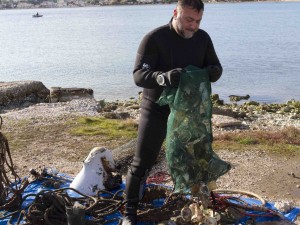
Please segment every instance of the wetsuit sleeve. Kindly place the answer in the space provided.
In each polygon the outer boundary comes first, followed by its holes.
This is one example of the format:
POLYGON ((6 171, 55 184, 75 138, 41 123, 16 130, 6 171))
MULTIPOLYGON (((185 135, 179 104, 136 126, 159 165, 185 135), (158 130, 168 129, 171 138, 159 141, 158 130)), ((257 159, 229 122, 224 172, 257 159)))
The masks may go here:
POLYGON ((205 66, 214 65, 219 67, 219 73, 215 73, 214 75, 210 75, 210 80, 211 82, 215 82, 221 77, 223 70, 223 69, 215 51, 211 38, 209 36, 208 40, 206 53, 204 62, 205 66))
POLYGON ((153 36, 148 34, 143 39, 139 46, 136 58, 135 63, 133 74, 134 81, 136 85, 145 88, 155 88, 159 86, 156 81, 156 76, 162 73, 161 71, 156 71, 157 65, 159 58, 158 46, 157 45, 154 37, 153 36))

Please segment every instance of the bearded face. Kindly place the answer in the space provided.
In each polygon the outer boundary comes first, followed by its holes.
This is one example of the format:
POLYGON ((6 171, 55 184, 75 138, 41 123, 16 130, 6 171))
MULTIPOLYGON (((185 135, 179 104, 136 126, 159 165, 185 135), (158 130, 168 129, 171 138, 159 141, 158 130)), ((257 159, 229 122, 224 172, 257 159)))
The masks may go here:
POLYGON ((177 6, 175 10, 174 11, 172 24, 177 33, 184 38, 188 39, 192 37, 196 33, 199 28, 200 24, 203 14, 203 10, 198 11, 195 9, 189 7, 185 7, 177 6))

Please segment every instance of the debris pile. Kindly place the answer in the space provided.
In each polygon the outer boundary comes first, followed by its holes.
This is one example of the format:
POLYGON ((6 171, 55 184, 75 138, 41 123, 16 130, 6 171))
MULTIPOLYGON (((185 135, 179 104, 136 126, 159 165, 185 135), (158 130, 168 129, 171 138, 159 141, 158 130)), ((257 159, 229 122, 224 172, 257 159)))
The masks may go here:
MULTIPOLYGON (((115 179, 107 174, 105 176, 105 183, 110 183, 103 189, 95 188, 96 192, 92 195, 85 194, 70 186, 73 179, 51 168, 31 169, 29 176, 22 179, 16 174, 10 152, 8 142, 5 136, 0 131, 0 225, 9 224, 44 225, 55 224, 55 225, 108 224, 115 225, 120 223, 126 202, 123 197, 123 188, 120 180, 115 179)), ((249 192, 233 190, 211 190, 203 188, 197 193, 175 193, 172 187, 163 186, 160 181, 160 184, 146 184, 143 200, 139 203, 138 220, 143 224, 151 224, 155 223, 181 225, 202 225, 249 224, 259 218, 262 221, 282 221, 286 224, 291 224, 300 212, 300 209, 284 203, 271 205, 259 196, 249 192)), ((149 182, 168 180, 171 176, 167 174, 159 174, 148 178, 149 182)), ((113 167, 107 161, 99 159, 103 164, 103 168, 106 172, 113 167)), ((106 149, 96 148, 92 153, 104 153, 106 149)), ((0 127, 3 119, 0 117, 0 127)))

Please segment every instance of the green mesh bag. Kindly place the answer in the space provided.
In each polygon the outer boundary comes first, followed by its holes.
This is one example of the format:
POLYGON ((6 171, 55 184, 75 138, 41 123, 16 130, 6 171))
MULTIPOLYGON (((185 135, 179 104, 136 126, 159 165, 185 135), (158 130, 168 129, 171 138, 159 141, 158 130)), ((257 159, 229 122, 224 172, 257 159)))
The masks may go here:
POLYGON ((206 70, 192 66, 188 66, 185 73, 181 77, 179 88, 165 88, 158 102, 161 105, 169 104, 171 111, 168 120, 166 143, 166 157, 168 166, 173 180, 175 184, 175 188, 174 192, 182 192, 189 193, 192 186, 203 182, 206 184, 211 181, 215 181, 219 177, 227 172, 230 168, 230 164, 220 159, 212 149, 212 126, 211 122, 212 112, 212 105, 210 97, 211 93, 211 84, 206 70))

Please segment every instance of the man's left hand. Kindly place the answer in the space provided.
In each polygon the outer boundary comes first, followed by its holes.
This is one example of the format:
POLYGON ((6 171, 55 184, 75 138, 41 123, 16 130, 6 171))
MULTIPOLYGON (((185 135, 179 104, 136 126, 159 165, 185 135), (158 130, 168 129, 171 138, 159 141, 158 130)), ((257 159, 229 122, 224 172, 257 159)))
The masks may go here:
POLYGON ((208 74, 213 77, 215 76, 219 76, 221 72, 221 68, 220 70, 219 66, 214 65, 210 65, 206 67, 208 74))

